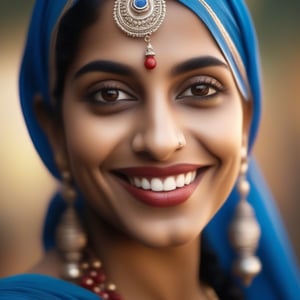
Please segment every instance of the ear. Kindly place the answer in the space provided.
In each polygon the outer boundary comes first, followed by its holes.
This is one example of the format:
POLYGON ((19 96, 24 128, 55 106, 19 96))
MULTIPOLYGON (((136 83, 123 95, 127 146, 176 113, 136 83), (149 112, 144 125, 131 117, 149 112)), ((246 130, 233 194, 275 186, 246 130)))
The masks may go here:
POLYGON ((41 127, 45 133, 51 146, 56 164, 60 172, 62 172, 69 169, 68 159, 66 147, 63 123, 60 116, 55 115, 54 111, 47 105, 45 103, 41 95, 37 94, 34 98, 34 110, 38 121, 41 127))

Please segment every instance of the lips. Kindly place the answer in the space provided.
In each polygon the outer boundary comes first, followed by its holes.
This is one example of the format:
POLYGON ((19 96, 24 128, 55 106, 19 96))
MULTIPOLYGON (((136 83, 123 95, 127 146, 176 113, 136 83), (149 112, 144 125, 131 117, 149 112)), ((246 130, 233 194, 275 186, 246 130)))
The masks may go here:
POLYGON ((208 167, 204 166, 186 164, 182 164, 164 168, 150 167, 127 168, 116 170, 113 172, 117 177, 119 182, 125 189, 128 192, 138 201, 151 206, 158 207, 165 207, 178 205, 188 200, 196 188, 208 167))

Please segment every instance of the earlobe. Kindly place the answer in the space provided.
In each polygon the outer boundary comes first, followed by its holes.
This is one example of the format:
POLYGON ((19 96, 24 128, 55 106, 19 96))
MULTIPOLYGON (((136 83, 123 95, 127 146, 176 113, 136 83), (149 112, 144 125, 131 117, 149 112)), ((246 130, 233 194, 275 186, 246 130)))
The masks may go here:
POLYGON ((36 117, 40 125, 44 132, 47 137, 52 149, 54 157, 57 167, 61 172, 68 169, 67 150, 66 152, 64 133, 63 126, 61 120, 56 116, 51 108, 44 103, 43 98, 40 94, 36 94, 34 98, 34 109, 36 117))

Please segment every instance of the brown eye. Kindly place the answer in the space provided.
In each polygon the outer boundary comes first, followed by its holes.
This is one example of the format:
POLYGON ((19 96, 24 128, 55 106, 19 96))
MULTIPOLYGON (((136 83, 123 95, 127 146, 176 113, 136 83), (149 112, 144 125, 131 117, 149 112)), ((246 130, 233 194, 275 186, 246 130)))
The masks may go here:
POLYGON ((113 102, 117 100, 118 100, 119 95, 119 91, 116 89, 103 89, 103 90, 99 92, 97 92, 101 94, 101 99, 102 97, 103 101, 109 102, 113 102))
POLYGON ((195 96, 205 96, 209 95, 210 91, 210 87, 206 84, 198 84, 191 87, 191 94, 195 96))
POLYGON ((92 102, 98 104, 113 104, 117 103, 121 101, 131 101, 135 100, 135 98, 121 89, 114 87, 105 87, 101 88, 98 88, 94 91, 92 91, 87 95, 87 99, 92 102))
POLYGON ((214 78, 206 76, 199 76, 201 77, 196 77, 189 80, 190 82, 186 88, 178 96, 179 99, 186 98, 195 98, 195 100, 208 100, 212 98, 217 95, 224 90, 224 86, 218 81, 214 78))
POLYGON ((212 86, 208 84, 202 83, 198 83, 200 84, 195 84, 191 86, 182 93, 180 94, 179 98, 190 97, 198 98, 203 99, 201 98, 205 99, 208 97, 216 95, 219 91, 217 88, 212 86))

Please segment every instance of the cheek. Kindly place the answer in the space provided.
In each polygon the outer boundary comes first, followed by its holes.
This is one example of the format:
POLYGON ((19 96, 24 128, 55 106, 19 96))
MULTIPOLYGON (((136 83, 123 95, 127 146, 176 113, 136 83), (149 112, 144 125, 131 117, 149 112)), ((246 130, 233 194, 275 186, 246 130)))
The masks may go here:
POLYGON ((128 128, 125 124, 129 124, 124 120, 120 120, 120 116, 117 123, 115 118, 102 116, 89 112, 87 109, 80 106, 78 108, 68 109, 66 104, 66 109, 67 113, 64 114, 64 123, 66 140, 66 144, 71 165, 76 170, 79 166, 93 170, 101 168, 105 161, 123 141, 125 136, 128 132, 128 128))
POLYGON ((239 159, 242 144, 243 130, 243 112, 241 103, 239 98, 231 101, 214 109, 203 110, 199 112, 190 119, 190 122, 193 134, 201 146, 221 163, 230 162, 228 161, 239 159))
POLYGON ((211 192, 213 197, 217 203, 221 204, 226 200, 234 185, 238 176, 241 158, 241 152, 243 136, 243 112, 240 98, 234 98, 229 102, 214 109, 208 109, 202 111, 190 118, 190 124, 194 139, 196 142, 198 148, 202 149, 202 152, 206 153, 206 157, 213 163, 214 167, 211 179, 208 188, 211 192))

